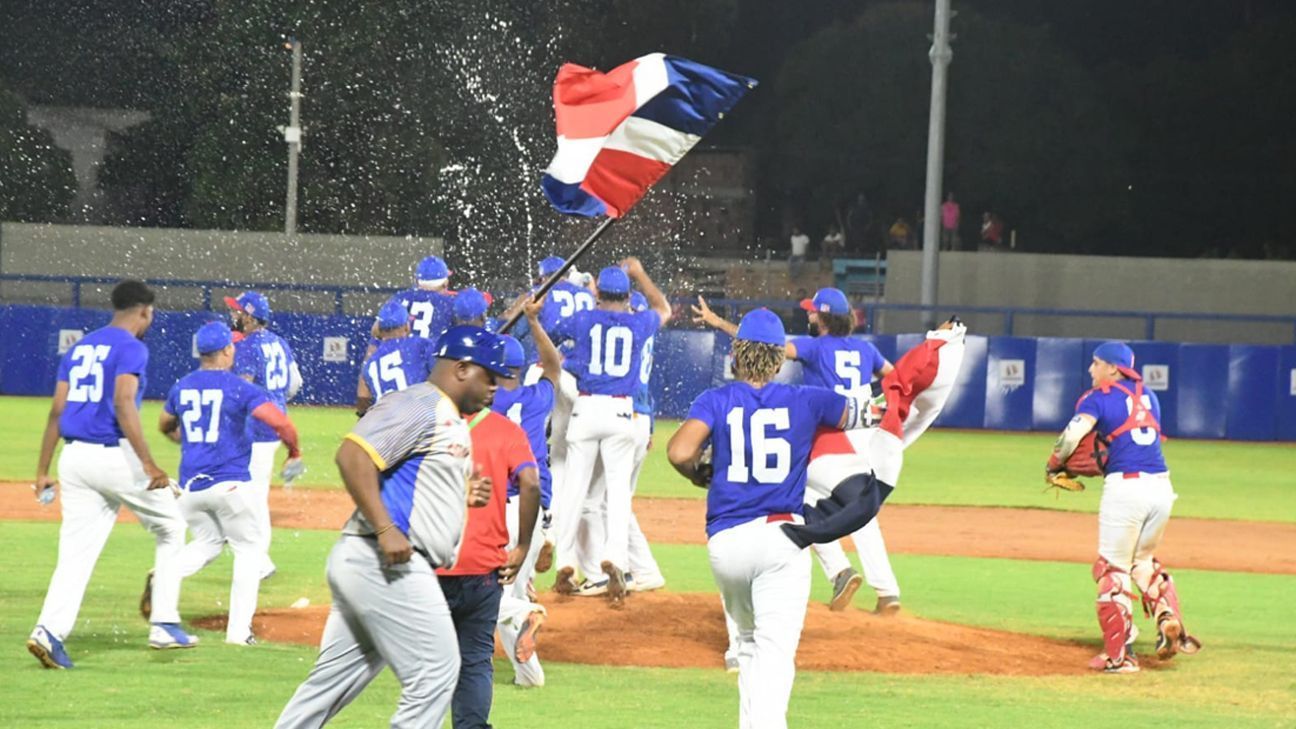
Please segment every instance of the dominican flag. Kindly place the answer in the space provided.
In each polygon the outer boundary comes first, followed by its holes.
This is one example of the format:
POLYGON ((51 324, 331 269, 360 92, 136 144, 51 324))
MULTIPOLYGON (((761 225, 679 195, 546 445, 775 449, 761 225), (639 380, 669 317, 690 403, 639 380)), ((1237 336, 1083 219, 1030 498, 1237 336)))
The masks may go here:
POLYGON ((605 73, 569 63, 560 67, 553 90, 559 148, 542 179, 542 187, 550 202, 562 214, 621 217, 753 87, 757 81, 676 57, 658 53, 644 56, 605 73))

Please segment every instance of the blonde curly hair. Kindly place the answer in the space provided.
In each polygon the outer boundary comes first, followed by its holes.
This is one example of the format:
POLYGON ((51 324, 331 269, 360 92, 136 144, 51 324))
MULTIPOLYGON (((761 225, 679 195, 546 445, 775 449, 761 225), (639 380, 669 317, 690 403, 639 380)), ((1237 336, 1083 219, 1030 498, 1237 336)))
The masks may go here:
POLYGON ((781 368, 785 358, 784 346, 739 339, 733 342, 733 367, 736 378, 763 383, 771 381, 781 368))

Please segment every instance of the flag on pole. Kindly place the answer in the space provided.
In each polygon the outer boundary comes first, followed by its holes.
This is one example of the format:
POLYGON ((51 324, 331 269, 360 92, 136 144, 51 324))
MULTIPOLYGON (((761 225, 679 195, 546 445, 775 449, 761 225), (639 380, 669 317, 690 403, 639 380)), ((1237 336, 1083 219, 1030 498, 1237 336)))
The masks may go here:
POLYGON ((735 75, 678 57, 657 53, 643 56, 604 73, 570 63, 560 67, 553 89, 558 149, 541 181, 545 194, 557 211, 572 215, 621 217, 757 83, 752 79, 735 75))

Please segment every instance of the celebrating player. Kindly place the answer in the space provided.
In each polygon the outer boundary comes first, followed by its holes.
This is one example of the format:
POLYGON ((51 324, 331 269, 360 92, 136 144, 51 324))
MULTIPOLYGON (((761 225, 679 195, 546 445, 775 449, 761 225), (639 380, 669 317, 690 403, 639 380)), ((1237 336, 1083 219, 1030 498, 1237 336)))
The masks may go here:
POLYGON ((437 256, 427 256, 417 264, 415 274, 416 286, 396 293, 393 298, 405 307, 411 319, 410 327, 414 336, 436 342, 451 324, 454 298, 447 288, 450 271, 444 260, 437 256))
POLYGON ((329 555, 327 574, 333 601, 315 666, 288 703, 278 720, 277 727, 320 727, 345 707, 389 664, 403 690, 392 726, 440 727, 449 706, 461 663, 453 621, 434 569, 455 563, 465 522, 465 506, 482 507, 490 500, 491 483, 472 474, 471 436, 461 413, 479 412, 491 402, 497 378, 511 376, 504 364, 504 346, 501 338, 475 327, 454 327, 441 338, 436 351, 436 361, 428 380, 383 398, 356 425, 339 448, 335 459, 346 488, 358 507, 329 555))
POLYGON ((248 488, 252 443, 248 420, 253 417, 275 431, 288 448, 288 459, 283 468, 285 480, 291 481, 302 467, 295 426, 270 399, 266 391, 231 373, 235 352, 230 329, 222 322, 210 322, 199 329, 195 338, 201 367, 178 381, 169 392, 159 420, 159 431, 181 444, 179 508, 194 536, 177 557, 177 569, 183 577, 193 574, 219 555, 224 543, 228 542, 234 554, 226 643, 253 645, 252 619, 255 612, 266 539, 248 488))
MULTIPOLYGON (((802 300, 801 306, 808 314, 812 336, 792 338, 785 346, 786 358, 801 362, 805 385, 834 389, 840 393, 861 392, 869 388, 870 379, 885 377, 893 368, 870 341, 850 336, 854 323, 853 313, 845 294, 837 288, 823 288, 811 299, 802 300)), ((867 579, 877 594, 876 614, 893 615, 900 610, 900 590, 888 556, 878 520, 874 519, 852 536, 867 579)), ((829 609, 839 612, 847 607, 862 581, 838 542, 812 545, 825 574, 834 587, 829 609)), ((842 448, 832 451, 816 448, 812 453, 812 463, 807 482, 807 498, 813 501, 826 496, 842 478, 852 463, 834 464, 844 452, 842 448), (826 458, 823 464, 814 465, 822 456, 826 458)), ((698 305, 693 308, 695 320, 734 335, 736 326, 715 315, 700 296, 698 305)))
POLYGON ((38 492, 60 484, 48 474, 58 437, 65 441, 58 463, 61 482, 62 521, 56 565, 37 624, 26 644, 28 649, 47 669, 68 669, 74 666, 63 644, 73 629, 91 575, 123 503, 156 539, 155 567, 148 580, 153 589, 149 646, 156 648, 188 648, 198 641, 181 630, 177 605, 180 579, 173 562, 184 543, 185 523, 170 491, 168 475, 155 464, 143 434, 138 411, 145 387, 148 349, 140 340, 153 322, 155 293, 139 280, 125 280, 115 286, 110 296, 115 313, 108 325, 86 335, 66 352, 60 362, 55 392, 42 440, 34 487, 38 492))
POLYGON ((460 291, 455 295, 453 305, 453 324, 458 325, 470 325, 482 327, 490 331, 496 331, 497 323, 485 316, 492 302, 490 295, 482 292, 474 287, 469 287, 460 291))
POLYGON ((388 393, 404 390, 410 385, 426 380, 431 366, 432 353, 435 343, 429 340, 410 336, 410 317, 403 305, 393 298, 380 308, 376 321, 378 345, 362 366, 357 391, 356 412, 360 417, 378 400, 388 393))
POLYGON ((722 595, 725 612, 735 622, 738 635, 740 727, 785 727, 788 701, 795 675, 795 659, 810 589, 810 565, 806 551, 779 532, 780 524, 802 522, 806 471, 814 432, 821 427, 838 429, 863 427, 868 402, 821 388, 784 385, 772 381, 784 362, 785 333, 780 319, 766 308, 746 313, 737 329, 733 349, 735 382, 703 392, 693 403, 686 419, 668 445, 668 457, 675 469, 694 483, 708 489, 706 530, 712 571, 722 595), (709 465, 702 462, 703 449, 709 444, 713 455, 709 465))
MULTIPOLYGON (((302 384, 301 376, 291 349, 285 340, 268 328, 271 312, 268 300, 258 292, 248 291, 236 298, 226 297, 225 302, 231 308, 232 328, 244 335, 235 346, 234 373, 266 390, 272 403, 287 414, 286 402, 297 394, 302 384)), ((258 533, 262 535, 264 555, 262 573, 263 578, 273 575, 276 567, 268 554, 272 536, 268 503, 270 483, 274 468, 274 459, 279 447, 280 437, 274 429, 258 420, 251 422, 253 442, 250 470, 251 476, 248 489, 253 497, 249 500, 260 524, 258 533)))
POLYGON ((632 399, 639 377, 644 343, 670 318, 670 305, 636 258, 627 258, 620 267, 605 267, 598 276, 598 306, 593 310, 577 312, 557 326, 558 335, 576 342, 567 366, 577 378, 578 391, 567 432, 567 461, 562 485, 556 493, 559 503, 555 506, 559 565, 555 589, 566 595, 575 591, 576 539, 581 506, 588 491, 596 463, 601 458, 607 483, 607 512, 608 534, 600 567, 609 578, 607 594, 613 606, 621 606, 626 594, 625 570, 628 564, 629 523, 631 514, 631 482, 635 444, 632 399), (627 311, 632 278, 647 298, 652 309, 638 313, 627 311))
POLYGON ((1078 400, 1075 416, 1061 434, 1046 467, 1047 475, 1066 471, 1068 461, 1091 432, 1107 446, 1105 460, 1099 464, 1105 478, 1099 512, 1098 558, 1093 567, 1093 576, 1098 585, 1097 614, 1105 648, 1090 665, 1109 673, 1133 673, 1140 669, 1131 648, 1136 635, 1132 620, 1130 580, 1140 589, 1144 611, 1157 622, 1156 654, 1165 661, 1179 652, 1196 653, 1202 645, 1185 628, 1174 582, 1154 555, 1169 520, 1175 494, 1161 449, 1160 404, 1154 392, 1145 390, 1140 374, 1134 368, 1134 354, 1126 344, 1113 341, 1097 346, 1088 369, 1093 387, 1078 400))

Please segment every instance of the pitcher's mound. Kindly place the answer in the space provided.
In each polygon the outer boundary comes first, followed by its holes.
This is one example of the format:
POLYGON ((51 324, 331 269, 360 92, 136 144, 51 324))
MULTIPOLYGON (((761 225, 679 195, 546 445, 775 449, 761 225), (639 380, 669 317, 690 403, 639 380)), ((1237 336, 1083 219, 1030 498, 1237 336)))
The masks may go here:
MULTIPOLYGON (((832 614, 824 604, 811 604, 797 655, 797 666, 804 670, 851 671, 915 674, 985 674, 1012 675, 1083 674, 1095 647, 1027 635, 926 620, 906 615, 885 619, 856 608, 832 614)), ((559 598, 548 593, 541 598, 550 615, 539 635, 539 652, 544 661, 607 665, 722 668, 727 639, 719 597, 709 594, 656 593, 632 594, 623 610, 612 610, 602 598, 559 598)), ((327 606, 261 611, 254 620, 254 631, 261 640, 318 645, 328 610, 327 606)), ((196 627, 223 631, 224 615, 195 620, 196 627)))

